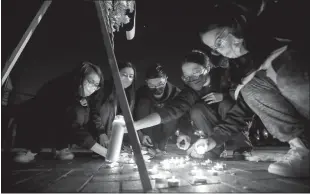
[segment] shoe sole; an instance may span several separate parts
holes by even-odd
[[[268,168],[268,172],[272,174],[273,174],[285,177],[296,178],[303,178],[310,177],[310,174],[297,174],[291,170],[290,170],[283,168],[277,168],[273,166],[270,165]]]

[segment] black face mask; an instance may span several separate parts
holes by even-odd
[[[149,88],[150,90],[153,95],[162,95],[164,93],[165,87],[167,85],[157,88]]]
[[[200,75],[198,79],[194,81],[185,83],[193,89],[197,91],[200,91],[203,87],[203,86],[206,82],[208,78],[208,74],[204,74]]]

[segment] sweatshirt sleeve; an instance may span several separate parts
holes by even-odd
[[[96,141],[93,137],[89,132],[85,126],[84,126],[77,120],[72,123],[72,127],[74,131],[74,143],[75,143],[79,146],[84,148],[89,149],[96,143]]]
[[[178,95],[163,108],[158,111],[157,113],[160,115],[162,123],[165,123],[175,119],[177,119],[184,115],[184,114],[188,112],[198,99],[198,95],[193,91],[192,91],[187,88],[183,89]]]
[[[252,117],[254,113],[252,111],[246,104],[241,96],[240,96],[237,101],[235,105],[232,108],[227,114],[225,120],[222,121],[222,123],[216,126],[213,133],[210,137],[211,138],[215,141],[217,146],[219,146],[231,139],[236,135],[238,135],[241,131],[243,129],[247,126],[246,119]]]
[[[90,120],[89,127],[96,130],[97,131],[99,135],[106,133],[104,123],[103,123],[101,118],[100,111],[102,106],[102,102],[104,97],[104,93],[102,90],[98,90],[96,94],[93,95],[90,99],[89,107],[90,109]]]

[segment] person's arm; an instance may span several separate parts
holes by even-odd
[[[134,123],[136,131],[137,130],[138,130],[154,126],[159,124],[168,122],[172,120],[177,119],[184,115],[187,111],[189,111],[193,104],[195,104],[196,100],[198,100],[198,95],[188,89],[184,89],[169,103],[163,108],[162,108],[156,112],[149,115],[139,120]]]
[[[96,143],[89,149],[96,153],[104,157],[106,157],[107,151],[107,149],[99,144],[97,143]]]
[[[216,142],[216,146],[220,146],[227,141],[231,139],[236,135],[238,135],[241,131],[243,129],[247,126],[246,119],[252,117],[254,113],[252,111],[246,104],[242,97],[240,96],[237,101],[235,105],[232,108],[227,114],[226,117],[222,123],[216,126],[213,133],[210,137],[210,138]]]
[[[89,101],[90,101],[89,105],[90,111],[90,116],[89,127],[95,129],[98,133],[99,135],[104,134],[106,133],[105,129],[104,124],[101,119],[100,110],[102,105],[103,97],[103,93],[102,89],[101,89],[91,96]]]
[[[161,118],[159,114],[155,112],[135,122],[134,125],[136,130],[140,130],[146,128],[154,126],[161,124]]]

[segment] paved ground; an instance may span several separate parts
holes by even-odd
[[[21,165],[13,163],[6,157],[2,155],[2,192],[142,192],[142,187],[138,173],[133,164],[123,163],[118,167],[111,168],[107,166],[101,158],[95,158],[88,154],[80,155],[79,153],[73,161],[57,161],[50,159],[39,159],[34,163]],[[214,174],[207,170],[210,166],[198,166],[198,168],[204,169],[204,174],[207,179],[207,183],[198,185],[193,182],[193,177],[189,171],[194,168],[191,164],[181,168],[176,166],[170,170],[170,175],[173,175],[180,180],[180,187],[169,188],[166,182],[158,184],[150,174],[151,181],[154,188],[152,192],[310,192],[309,179],[297,179],[285,178],[267,173],[267,168],[270,163],[265,162],[234,161],[227,159],[221,162],[227,165],[226,170],[217,172],[219,174]],[[184,156],[184,152],[178,150],[171,145],[168,150],[171,151],[166,157],[152,159],[147,165],[150,169],[155,164],[159,164],[164,158],[179,157]],[[282,150],[274,152],[279,153]]]

